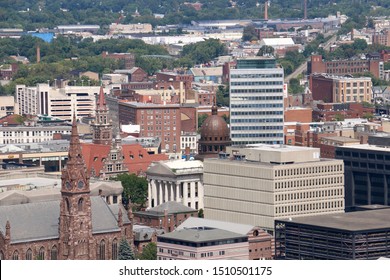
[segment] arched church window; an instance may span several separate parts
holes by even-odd
[[[117,260],[118,258],[118,244],[117,239],[114,239],[112,243],[112,258],[113,260]]]
[[[45,248],[43,247],[41,247],[39,251],[38,258],[40,260],[44,260],[45,258]]]
[[[51,260],[57,260],[58,258],[58,250],[56,245],[54,245],[51,249]]]
[[[78,212],[83,211],[84,206],[84,202],[83,198],[80,198],[78,201],[78,211],[80,211]]]
[[[66,198],[65,197],[66,212],[70,214],[70,208],[71,210],[69,200]]]
[[[4,260],[4,256],[3,251],[0,251],[0,260]]]
[[[12,256],[12,260],[19,260],[19,254],[17,250],[15,251],[14,251]]]
[[[99,245],[99,260],[105,260],[105,241],[103,240],[102,239]]]
[[[32,250],[29,248],[26,252],[26,260],[32,260]]]

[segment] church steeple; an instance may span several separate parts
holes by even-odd
[[[72,130],[67,163],[62,172],[61,180],[62,178],[60,213],[59,227],[60,245],[60,250],[59,255],[60,259],[91,259],[94,252],[94,248],[90,241],[92,240],[92,221],[90,193],[89,178],[82,154],[75,116],[73,117]]]
[[[103,89],[103,87],[101,87],[96,103],[95,120],[92,126],[93,128],[93,144],[102,144],[106,145],[111,144],[112,138],[112,125],[109,119],[109,111],[106,103],[105,96]]]

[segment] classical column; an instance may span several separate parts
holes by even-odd
[[[170,185],[170,201],[175,201],[174,185],[172,182],[171,182]]]
[[[183,184],[183,199],[182,201],[183,205],[187,206],[188,198],[188,184],[187,182]]]
[[[158,188],[159,192],[158,199],[158,204],[156,205],[159,205],[163,203],[163,199],[162,186],[162,181],[158,181]]]
[[[153,180],[149,180],[148,185],[148,209],[152,208],[151,207],[152,199],[152,184]]]
[[[164,198],[164,202],[165,202],[169,201],[168,192],[168,182],[164,181],[163,184]]]
[[[176,200],[175,198],[176,202],[180,202],[180,191],[179,187],[180,183],[177,182],[175,186],[176,186]]]

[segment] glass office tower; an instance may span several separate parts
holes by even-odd
[[[284,77],[283,68],[277,66],[275,58],[265,57],[238,58],[236,69],[230,69],[230,130],[232,145],[241,145],[261,143],[272,144],[284,144],[284,132],[283,128],[284,122],[284,108],[283,91]]]

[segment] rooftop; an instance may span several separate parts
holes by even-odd
[[[246,238],[246,235],[244,235],[224,230],[220,229],[210,228],[203,227],[205,228],[186,228],[174,231],[160,236],[160,238],[169,239],[192,242],[197,243],[207,242],[221,240],[241,238]]]
[[[301,224],[326,228],[349,231],[363,231],[385,229],[390,229],[390,208],[385,208],[387,209],[382,209],[365,211],[361,211],[345,213],[332,214],[328,215],[310,216],[305,217],[291,218],[287,220],[279,220],[281,221],[294,224]]]

